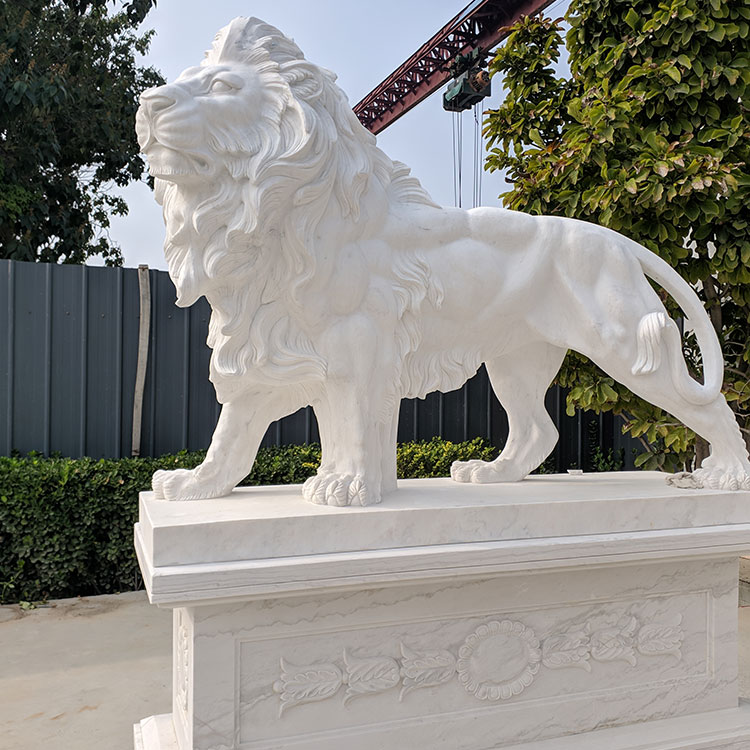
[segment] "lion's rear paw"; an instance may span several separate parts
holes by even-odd
[[[744,469],[728,469],[717,467],[700,468],[691,473],[681,472],[667,477],[667,482],[674,486],[684,488],[698,488],[732,490],[750,490],[750,473]]]
[[[471,460],[466,462],[458,461],[454,462],[451,467],[451,476],[454,481],[468,483],[488,483],[511,482],[521,481],[527,474],[508,462],[503,463],[502,460],[494,461]]]
[[[332,472],[323,472],[309,478],[303,485],[302,491],[305,499],[316,504],[325,504],[335,506],[342,506],[357,505],[364,506],[379,503],[381,498],[379,493],[359,475],[340,474]]]
[[[152,478],[152,488],[156,499],[176,501],[184,501],[220,497],[230,492],[232,488],[209,481],[199,479],[195,470],[178,469],[169,471],[161,470],[156,471]]]

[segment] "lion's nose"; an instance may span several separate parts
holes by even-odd
[[[160,112],[167,109],[176,103],[176,99],[168,94],[158,89],[153,89],[143,93],[140,98],[142,103],[146,105],[153,114]]]

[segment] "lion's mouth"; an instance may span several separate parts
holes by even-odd
[[[148,160],[149,166],[149,172],[153,177],[177,182],[180,178],[202,176],[208,174],[211,168],[209,161],[201,156],[177,150],[154,141],[144,152]]]

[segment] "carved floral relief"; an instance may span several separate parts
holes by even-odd
[[[343,674],[337,665],[329,663],[320,663],[304,666],[297,666],[287,662],[282,658],[280,662],[281,670],[280,678],[273,686],[273,690],[281,696],[280,715],[287,709],[296,705],[323,700],[333,696],[339,689],[343,683]]]
[[[357,655],[345,648],[341,665],[323,662],[297,666],[281,658],[281,673],[273,688],[280,698],[279,716],[293,706],[331,698],[345,685],[344,705],[357,697],[386,692],[400,686],[399,701],[415,689],[433,688],[449,682],[456,676],[466,692],[479,700],[495,702],[509,700],[523,692],[536,678],[542,666],[549,669],[575,668],[592,672],[592,662],[622,662],[633,668],[638,664],[638,655],[649,657],[670,655],[682,659],[681,646],[684,636],[680,618],[672,624],[643,622],[633,615],[626,615],[607,625],[593,628],[590,621],[573,624],[540,640],[531,628],[517,620],[493,620],[480,625],[467,635],[455,654],[447,649],[426,650],[403,643],[398,644],[401,656],[397,659],[381,655]]]
[[[402,688],[398,699],[402,700],[406,694],[415,689],[434,687],[451,680],[456,670],[456,659],[450,651],[444,650],[416,651],[402,643],[400,647],[402,656],[401,663]]]

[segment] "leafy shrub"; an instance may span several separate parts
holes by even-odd
[[[129,458],[114,460],[47,458],[36,455],[20,458],[0,457],[0,603],[118,592],[140,588],[141,580],[133,546],[133,527],[138,515],[138,492],[149,489],[152,474],[156,469],[193,468],[203,460],[205,453],[182,453],[156,458]],[[404,443],[398,448],[398,471],[401,478],[447,476],[452,461],[478,458],[488,460],[497,456],[497,450],[480,439],[458,444],[435,438],[426,443]],[[320,462],[320,447],[316,445],[266,447],[260,450],[251,474],[242,482],[247,485],[300,483],[315,472]]]
[[[450,465],[457,460],[470,460],[474,459],[493,460],[498,456],[499,451],[480,438],[462,443],[455,443],[439,438],[433,438],[426,442],[413,442],[403,443],[398,446],[397,457],[397,471],[399,478],[420,477],[418,478],[450,476]]]

